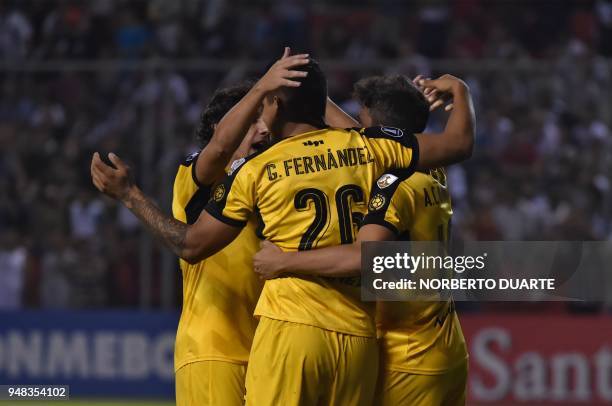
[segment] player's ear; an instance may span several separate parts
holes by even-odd
[[[281,111],[282,113],[283,109],[283,100],[278,95],[274,95],[272,99],[272,103],[274,110],[276,114],[274,115],[278,116]]]

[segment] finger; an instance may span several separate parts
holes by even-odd
[[[447,112],[452,110],[454,106],[453,103],[448,104],[447,106],[445,106],[444,110]]]
[[[98,152],[94,152],[92,156],[91,165],[92,171],[95,166],[95,162],[100,159],[99,153]]]
[[[415,84],[420,90],[424,92],[427,89],[420,84],[421,80],[428,80],[431,78],[425,77],[424,77],[421,75],[420,74],[418,79],[415,78]]]
[[[283,66],[288,66],[297,62],[300,63],[308,62],[310,60],[308,54],[301,54],[297,55],[293,55],[281,60]]]
[[[100,183],[96,181],[93,181],[93,183],[95,187],[98,191],[103,192],[103,189]]]
[[[290,70],[297,67],[302,66],[309,64],[310,60],[306,58],[302,58],[302,59],[293,60],[289,62],[282,67],[285,69]]]
[[[92,167],[93,167],[106,176],[111,176],[114,170],[103,162],[98,152],[95,152],[92,161]]]
[[[433,102],[438,98],[438,91],[435,89],[431,90],[430,90],[428,94],[426,94],[426,99],[427,97],[428,102],[432,103]]]
[[[435,92],[437,92],[437,89],[428,87],[426,88],[422,88],[425,95],[429,95]]]
[[[291,63],[292,61],[305,59],[309,59],[309,54],[295,54],[297,55],[292,55],[285,58],[280,61],[281,62],[284,64]]]
[[[413,84],[418,85],[418,81],[424,78],[423,75],[417,75],[413,80]]]
[[[302,71],[289,70],[284,76],[286,78],[307,77],[306,76],[308,75],[308,72]]]
[[[437,80],[423,79],[422,78],[419,82],[419,85],[425,88],[437,88]]]
[[[103,191],[103,184],[100,179],[99,176],[98,177],[96,173],[96,177],[92,175],[92,181],[94,185],[98,190]]]
[[[286,47],[284,48],[283,57],[282,55],[281,59],[284,59],[290,56],[291,51],[290,47]]]
[[[96,170],[95,169],[92,173],[92,180],[94,183],[94,184],[98,183],[97,184],[96,186],[102,189],[105,184],[105,182],[106,178],[100,172]]]
[[[443,105],[444,101],[440,99],[439,99],[432,103],[430,107],[430,111],[433,111]]]
[[[109,160],[115,165],[117,169],[120,169],[127,170],[127,165],[115,154],[111,152],[108,156]]]
[[[288,80],[289,79],[285,80],[284,79],[283,86],[290,87],[300,87],[301,85],[301,83],[296,81]]]
[[[92,157],[90,165],[90,171],[93,175],[94,168],[95,168],[94,164],[94,160],[97,154],[97,152],[93,154]]]

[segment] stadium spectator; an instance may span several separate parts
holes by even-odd
[[[0,279],[2,282],[0,285],[0,310],[10,310],[20,308],[22,303],[22,294],[25,278],[25,272],[27,253],[25,247],[19,244],[19,240],[16,232],[12,231],[6,231],[0,235]]]

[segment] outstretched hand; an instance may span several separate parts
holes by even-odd
[[[298,81],[293,79],[302,78],[307,76],[307,72],[294,69],[298,67],[306,65],[309,63],[309,54],[304,54],[290,55],[290,47],[285,47],[283,55],[264,75],[258,82],[256,86],[258,86],[265,92],[271,92],[283,87],[298,87],[302,84]]]
[[[130,169],[115,153],[111,153],[107,156],[115,168],[103,162],[98,152],[93,154],[91,165],[91,172],[92,180],[97,189],[103,193],[115,199],[123,201],[127,196],[133,184],[130,174]]]
[[[267,280],[279,277],[283,272],[282,267],[285,253],[276,245],[268,241],[265,240],[260,243],[260,251],[255,254],[253,264],[254,262],[254,270],[262,280]]]

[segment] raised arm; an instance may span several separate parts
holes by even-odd
[[[115,168],[104,163],[101,159],[99,154],[95,153],[92,159],[91,172],[94,185],[102,192],[124,204],[151,232],[178,256],[190,263],[196,263],[212,255],[227,245],[237,237],[240,232],[241,228],[228,225],[203,212],[193,225],[188,225],[162,213],[156,204],[149,198],[132,182],[128,168],[116,155],[111,153],[109,157]]]
[[[248,137],[248,132],[241,133],[235,132],[228,132],[225,137],[220,135],[215,131],[209,143],[203,149],[197,158],[195,165],[195,176],[199,184],[209,186],[214,184],[224,177],[226,169],[233,155],[240,145],[244,138]]]
[[[288,56],[289,48],[285,48],[285,53],[250,90],[239,103],[234,106],[223,118],[218,124],[214,136],[223,139],[235,139],[246,133],[249,127],[257,116],[263,100],[266,95],[271,92],[282,87],[299,87],[301,83],[291,79],[296,78],[305,77],[307,72],[292,69],[309,63],[308,54],[301,54]]]
[[[463,161],[471,157],[474,142],[475,124],[475,115],[472,100],[467,86],[462,80],[450,75],[444,75],[436,80],[420,80],[419,85],[437,90],[438,92],[450,94],[453,100],[452,109],[445,128],[441,134],[417,134],[419,146],[419,156],[418,169],[429,169],[444,166]]]
[[[273,279],[287,274],[336,277],[354,276],[360,274],[361,264],[361,243],[365,241],[376,241],[395,240],[395,236],[388,228],[375,224],[367,224],[360,229],[356,243],[306,251],[284,252],[275,245],[267,241],[262,242],[261,250],[254,256],[254,271],[259,274],[261,279]]]

